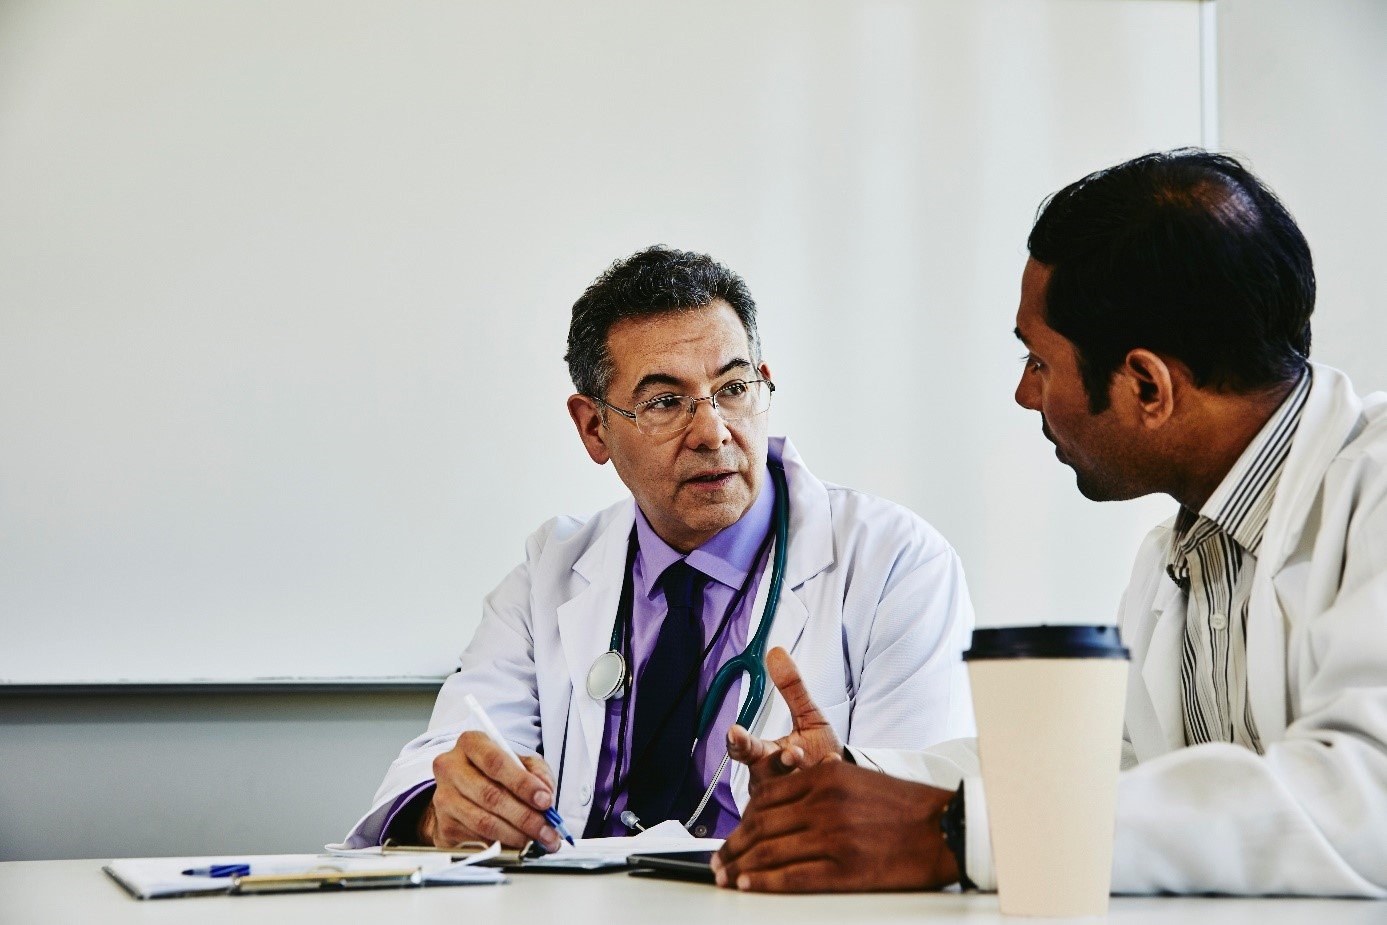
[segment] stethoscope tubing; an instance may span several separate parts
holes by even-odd
[[[781,595],[787,558],[789,518],[788,487],[782,464],[772,460],[768,465],[776,488],[773,537],[771,579],[761,619],[751,641],[743,651],[723,664],[714,675],[700,707],[691,756],[710,729],[732,685],[741,673],[748,676],[747,694],[735,723],[750,730],[755,725],[764,707],[766,682],[765,652]],[[617,652],[629,667],[632,654],[622,625],[629,599],[630,574],[634,558],[634,548],[628,554],[622,601],[608,653]],[[603,818],[609,819],[618,798],[628,785],[633,773],[647,755],[634,756],[619,784],[615,779]],[[701,815],[725,772],[730,756],[725,754],[693,815],[684,825],[688,828]],[[700,665],[710,652],[748,591],[749,582],[738,591],[700,659]],[[614,774],[619,773],[624,759],[628,707],[624,702]],[[684,696],[699,674],[696,670],[685,683],[676,701]],[[757,560],[764,558],[764,551],[758,551]]]

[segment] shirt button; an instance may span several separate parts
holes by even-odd
[[[586,805],[590,802],[592,794],[592,790],[590,786],[585,784],[580,789],[580,801],[582,805]]]
[[[1210,625],[1214,630],[1219,631],[1226,629],[1228,622],[1227,617],[1221,613],[1213,613],[1210,618]]]
[[[708,827],[705,825],[699,824],[692,829],[692,833],[695,838],[704,838],[708,836]]]

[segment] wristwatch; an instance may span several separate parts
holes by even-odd
[[[959,788],[946,805],[940,821],[941,834],[946,845],[954,856],[958,872],[960,886],[964,891],[976,889],[976,885],[968,876],[966,870],[966,821],[964,785],[960,784]]]

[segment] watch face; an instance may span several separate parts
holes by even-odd
[[[621,654],[613,650],[609,650],[596,659],[589,671],[586,685],[589,696],[596,700],[610,700],[619,693],[622,688],[626,673],[625,661]]]

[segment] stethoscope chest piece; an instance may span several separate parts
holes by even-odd
[[[602,701],[609,700],[619,695],[623,688],[626,677],[626,664],[622,654],[614,649],[609,649],[596,659],[587,674],[586,687],[589,696],[596,700]]]

